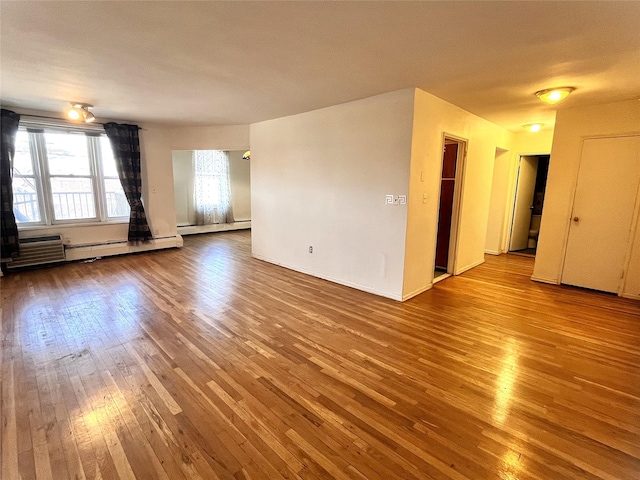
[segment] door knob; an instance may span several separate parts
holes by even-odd
[[[575,222],[579,222],[579,218],[580,217],[576,216],[574,218],[573,216],[573,221]]]

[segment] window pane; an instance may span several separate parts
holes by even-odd
[[[122,217],[130,215],[130,208],[123,190],[119,179],[105,179],[105,190],[107,206],[107,217]]]
[[[14,171],[14,175],[33,175],[33,169],[32,160],[30,152],[29,135],[26,131],[18,131],[16,138],[15,155],[13,165]]]
[[[75,219],[92,218],[96,217],[94,199],[91,179],[87,178],[58,178],[52,177],[50,180],[53,197],[54,212],[56,220],[67,219]]]
[[[198,204],[205,206],[218,206],[220,203],[220,178],[218,175],[204,174],[198,174],[196,171],[195,187]]]
[[[13,188],[13,199],[14,203],[13,210],[17,223],[34,222],[40,222],[41,218],[39,208],[37,194],[37,190],[35,186],[35,180],[33,177],[29,178],[14,177],[12,182]]]
[[[100,136],[100,146],[102,159],[103,175],[106,177],[118,177],[118,175],[110,141],[107,136]]]
[[[49,169],[50,175],[90,175],[90,167],[88,154],[87,141],[85,136],[65,133],[52,133],[46,132],[45,137]]]

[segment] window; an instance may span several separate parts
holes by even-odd
[[[197,150],[195,154],[195,209],[197,225],[207,225],[217,223],[226,223],[233,220],[231,210],[231,196],[229,180],[229,159],[228,152],[223,151]]]
[[[26,131],[18,131],[16,139],[14,163],[13,166],[13,190],[14,212],[17,223],[40,223],[42,220],[41,213],[40,200],[41,194],[38,188],[37,173],[32,160],[29,135]]]
[[[14,212],[18,225],[44,225],[125,219],[129,214],[129,206],[119,181],[109,140],[103,135],[29,129],[18,131],[13,170]]]
[[[48,167],[49,181],[54,212],[53,220],[65,220],[96,219],[96,205],[93,184],[92,166],[89,157],[89,139],[83,135],[71,135],[63,133],[47,133],[44,136],[46,151],[46,167]]]

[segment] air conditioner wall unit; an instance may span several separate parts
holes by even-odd
[[[10,270],[24,267],[42,265],[52,263],[62,262],[66,260],[63,242],[60,235],[47,236],[27,238],[20,239],[20,252],[19,256],[14,258],[13,261],[7,263],[6,267]]]

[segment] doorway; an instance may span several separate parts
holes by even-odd
[[[434,272],[434,282],[439,281],[455,273],[455,255],[457,243],[457,227],[459,214],[460,196],[464,158],[466,151],[466,141],[445,136],[444,140],[440,187],[440,194]]]
[[[182,235],[251,228],[250,164],[244,157],[244,150],[172,150],[175,210],[178,232]]]
[[[550,156],[545,154],[520,156],[516,189],[509,246],[509,252],[529,256],[535,256],[537,249],[537,244],[541,221],[548,173]]]

